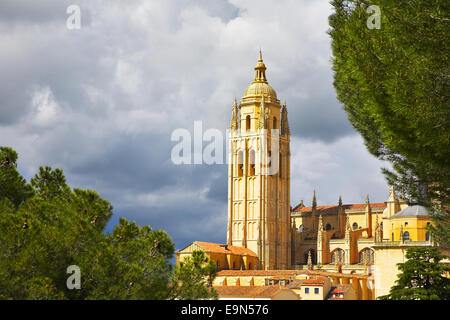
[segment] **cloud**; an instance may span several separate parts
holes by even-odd
[[[0,70],[0,145],[11,146],[19,152],[19,168],[27,179],[35,174],[40,164],[63,168],[71,186],[95,189],[115,206],[115,214],[109,228],[122,216],[153,227],[167,229],[179,248],[194,240],[225,241],[226,225],[227,165],[174,165],[169,159],[174,142],[169,139],[174,129],[185,128],[192,132],[195,119],[203,122],[203,129],[216,128],[224,132],[229,123],[234,96],[240,98],[252,79],[258,51],[261,46],[269,80],[281,100],[287,100],[292,137],[292,206],[302,199],[308,201],[312,196],[312,188],[317,190],[319,203],[335,203],[340,193],[345,201],[360,201],[367,192],[379,201],[383,201],[384,185],[379,170],[381,163],[371,157],[355,134],[335,97],[332,81],[330,40],[326,33],[331,6],[327,1],[303,0],[271,1],[216,1],[204,0],[182,1],[168,0],[154,1],[134,0],[128,1],[84,0],[78,1],[81,11],[81,30],[66,29],[67,7],[72,1],[8,1],[0,2]]]

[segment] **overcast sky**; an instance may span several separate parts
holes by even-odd
[[[96,190],[114,205],[114,215],[108,230],[123,216],[138,223],[168,230],[178,250],[194,240],[226,242],[227,165],[174,165],[170,160],[171,149],[176,143],[170,140],[172,131],[181,127],[192,131],[195,119],[202,121],[204,130],[211,128],[223,130],[228,126],[234,97],[240,98],[253,79],[258,50],[262,48],[267,77],[281,101],[287,101],[291,131],[291,205],[296,206],[302,198],[310,206],[314,188],[320,205],[335,204],[341,194],[344,203],[363,202],[367,193],[373,203],[387,200],[388,188],[380,170],[383,165],[366,151],[361,138],[352,128],[336,97],[332,82],[330,39],[326,33],[331,7],[328,0],[242,0],[131,0],[123,1],[101,0],[78,1],[74,0],[1,0],[0,6],[0,145],[13,147],[19,154],[19,170],[28,181],[42,165],[63,168],[70,186]],[[68,30],[66,8],[73,3],[81,7],[81,30]]]

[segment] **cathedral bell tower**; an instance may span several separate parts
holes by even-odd
[[[282,105],[278,99],[275,91],[268,83],[265,72],[266,68],[259,51],[259,58],[255,67],[255,77],[238,104],[235,98],[233,106],[230,127],[228,163],[228,220],[227,243],[234,246],[240,246],[248,248],[256,253],[258,257],[258,269],[290,269],[291,253],[290,202],[290,134],[288,122],[286,103]]]

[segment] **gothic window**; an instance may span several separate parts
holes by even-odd
[[[337,249],[332,253],[331,258],[333,264],[335,263],[340,264],[344,263],[345,257],[344,250],[342,249]]]
[[[353,230],[357,230],[358,229],[358,225],[355,221],[355,224],[354,222],[352,226]]]
[[[273,117],[273,129],[277,129],[277,121],[276,117]]]
[[[394,241],[394,233],[392,233],[391,237],[391,241]]]
[[[404,232],[403,236],[403,240],[406,241],[410,241],[410,235],[408,231]]]
[[[246,120],[246,129],[247,131],[251,130],[251,120],[250,115],[247,115]]]
[[[255,174],[255,151],[253,150],[250,151],[249,162],[249,174],[250,176],[254,176]]]
[[[328,223],[326,226],[326,230],[331,230],[331,225]]]
[[[374,251],[368,248],[364,248],[366,249],[361,250],[359,256],[359,263],[361,264],[365,264],[365,256],[369,257],[367,259],[368,264],[373,264],[374,262]]]
[[[429,242],[430,237],[429,236],[429,232],[426,232],[425,238],[427,242],[428,240]]]
[[[237,162],[238,168],[238,175],[239,177],[243,176],[243,153],[241,150],[238,154],[238,164]]]

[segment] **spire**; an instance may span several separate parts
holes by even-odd
[[[318,229],[320,233],[321,232],[324,231],[323,226],[323,219],[322,214],[320,214],[319,219],[319,225]]]
[[[339,196],[339,201],[338,202],[339,206],[342,206],[342,198],[343,197]]]
[[[286,102],[284,99],[284,101],[281,112],[281,134],[284,135],[289,135],[290,133],[290,131],[288,122],[287,111]]]
[[[389,198],[388,201],[395,201],[397,200],[394,187],[395,186],[391,185],[390,188]]]
[[[265,74],[266,68],[263,62],[261,50],[259,52],[259,56],[258,61],[254,69],[255,71],[255,78],[253,82],[253,83],[258,82],[268,83],[267,82],[266,76]]]
[[[367,193],[366,198],[366,205],[370,204],[369,203],[369,196]]]
[[[232,117],[230,123],[230,128],[233,130],[237,130],[239,125],[239,116],[238,112],[237,101],[235,97],[232,110]]]
[[[308,253],[308,259],[307,263],[308,267],[308,270],[312,270],[312,263],[311,250],[309,250]]]
[[[315,189],[313,193],[312,207],[315,208],[316,208],[317,204],[316,197]]]

